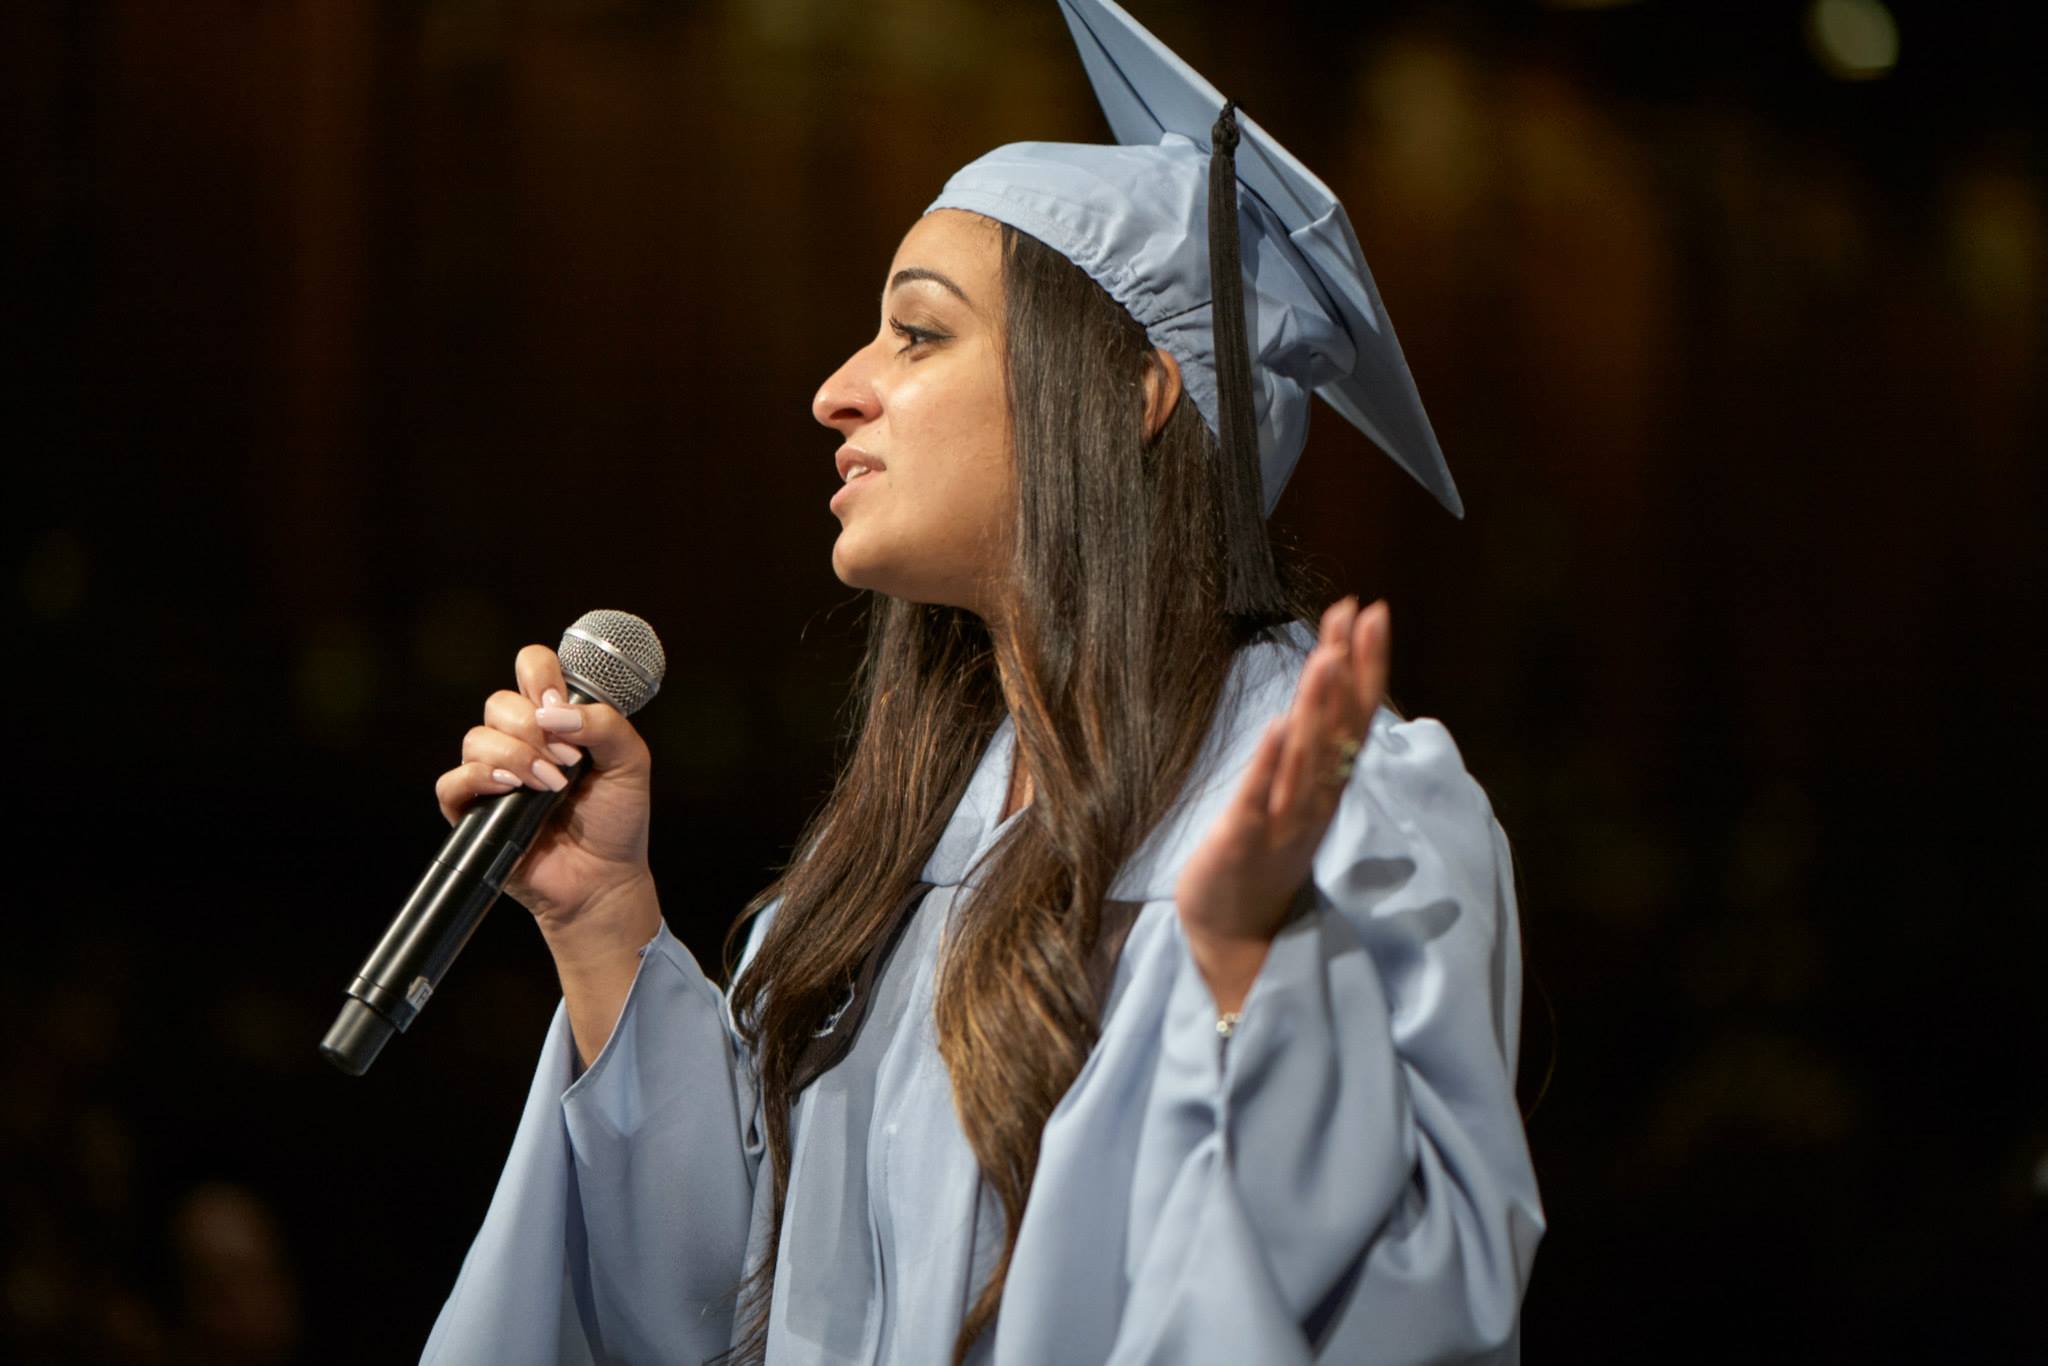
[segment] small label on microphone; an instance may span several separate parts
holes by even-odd
[[[408,989],[406,995],[407,1002],[416,1012],[423,1007],[433,992],[433,984],[423,975],[416,978]]]

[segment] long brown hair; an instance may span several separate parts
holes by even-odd
[[[1113,878],[1180,792],[1205,738],[1233,651],[1264,628],[1296,614],[1264,534],[1230,543],[1226,500],[1246,496],[1242,472],[1224,469],[1197,407],[1184,396],[1154,438],[1146,440],[1143,383],[1155,359],[1142,327],[1079,268],[1034,238],[1003,228],[1006,371],[1017,525],[998,638],[965,610],[876,598],[860,685],[856,741],[835,788],[800,840],[795,862],[749,909],[780,902],[757,954],[731,990],[732,1011],[758,1070],[774,1199],[772,1239],[743,1291],[744,1330],[735,1360],[761,1361],[790,1163],[791,1080],[803,1049],[841,1003],[859,965],[878,948],[1003,715],[1014,718],[1018,759],[1033,784],[1033,804],[1000,843],[949,927],[933,1009],[961,1127],[1008,1222],[1001,1258],[967,1314],[955,1349],[958,1361],[996,1315],[1048,1118],[1095,1043],[1098,1007],[1086,971]],[[1232,575],[1254,586],[1252,612],[1225,609]]]

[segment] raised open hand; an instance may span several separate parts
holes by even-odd
[[[1224,1014],[1236,1013],[1306,877],[1385,691],[1389,646],[1389,612],[1383,600],[1361,610],[1355,598],[1346,598],[1325,611],[1288,712],[1268,725],[1237,792],[1184,866],[1175,890],[1178,908],[1195,960]]]

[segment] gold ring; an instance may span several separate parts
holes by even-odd
[[[1345,736],[1336,742],[1336,760],[1325,773],[1324,780],[1329,786],[1341,788],[1347,784],[1355,770],[1355,760],[1361,748],[1361,741]]]

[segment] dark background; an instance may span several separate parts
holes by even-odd
[[[499,908],[420,1023],[361,1081],[328,1070],[314,1050],[350,976],[439,838],[430,787],[517,649],[597,605],[636,610],[664,632],[671,679],[643,719],[658,757],[655,862],[671,924],[707,959],[829,782],[862,607],[829,573],[833,440],[807,417],[812,389],[866,335],[893,244],[953,168],[1000,141],[1105,136],[1055,6],[939,0],[210,0],[96,5],[14,0],[0,12],[4,365],[13,790],[0,1060],[2,1347],[19,1360],[395,1361],[415,1356],[488,1200],[556,994],[546,953],[518,907]],[[2048,218],[2036,47],[1990,7],[1895,3],[1896,69],[1847,80],[1861,4],[1136,3],[1137,13],[1330,181],[1351,210],[1471,513],[1457,524],[1326,409],[1275,521],[1332,585],[1393,600],[1399,701],[1449,723],[1517,845],[1531,980],[1523,1091],[1551,1224],[1526,1305],[1528,1360],[2038,1360],[2048,1341],[2048,1025],[2038,850]]]

